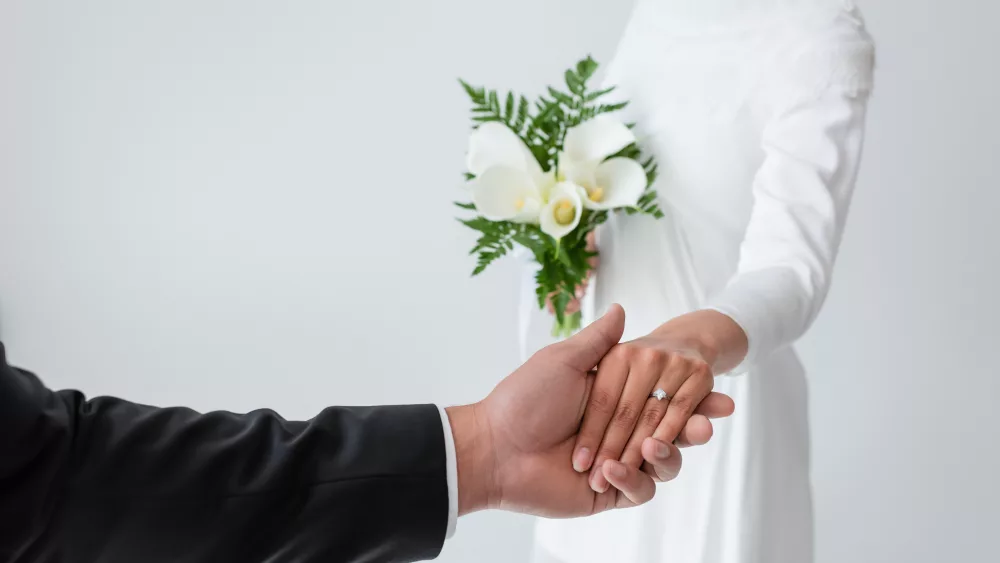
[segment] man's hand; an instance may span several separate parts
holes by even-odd
[[[494,508],[554,517],[567,517],[588,515],[617,507],[633,506],[650,500],[655,492],[654,479],[648,474],[610,459],[600,469],[614,487],[602,493],[595,493],[588,484],[588,475],[573,470],[571,456],[593,381],[591,371],[611,348],[619,342],[624,328],[624,310],[614,305],[606,315],[569,339],[542,349],[516,371],[501,382],[487,398],[477,404],[448,409],[456,445],[459,473],[459,514],[486,508]],[[643,443],[642,454],[659,480],[670,480],[680,470],[681,456],[675,446],[651,438]],[[732,409],[732,401],[723,395],[714,393],[705,399],[698,412],[710,416],[727,415]],[[706,417],[695,417],[686,431],[693,443],[702,442],[712,433]]]
[[[665,443],[690,442],[688,425],[698,407],[714,388],[713,366],[733,367],[746,353],[746,335],[732,319],[718,312],[705,310],[678,317],[644,337],[617,345],[601,361],[574,452],[574,465],[578,471],[586,471],[594,464],[590,477],[591,488],[599,492],[607,491],[609,483],[602,471],[605,460],[613,459],[631,467],[639,467],[643,460],[641,449],[645,438],[652,437]],[[656,388],[665,390],[665,401],[650,396]]]

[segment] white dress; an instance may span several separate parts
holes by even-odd
[[[806,378],[791,345],[813,321],[826,295],[859,164],[867,98],[872,85],[873,45],[854,6],[847,0],[639,0],[606,78],[630,104],[625,119],[636,122],[640,144],[658,158],[661,173],[656,185],[666,217],[658,221],[642,216],[615,216],[597,234],[602,263],[583,306],[587,322],[613,302],[623,304],[627,316],[625,339],[639,338],[671,318],[697,308],[714,308],[732,317],[748,334],[750,352],[741,366],[716,382],[716,389],[732,396],[738,406],[733,417],[719,422],[709,445],[685,450],[682,474],[673,482],[661,485],[654,500],[641,508],[610,512],[591,519],[537,521],[535,561],[542,563],[808,563],[813,558]],[[531,324],[549,325],[552,321],[535,311],[529,278],[522,306],[522,336],[531,333]],[[521,339],[526,353],[542,344]]]

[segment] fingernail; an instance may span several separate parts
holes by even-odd
[[[657,440],[655,445],[654,452],[657,458],[663,460],[669,458],[671,453],[669,447],[665,444]]]
[[[585,447],[581,447],[576,452],[573,459],[573,466],[575,471],[580,472],[586,471],[589,467],[592,460],[591,457],[591,451]]]
[[[590,485],[593,490],[598,493],[604,493],[608,489],[609,485],[605,479],[600,471],[595,471],[592,476],[590,480]]]
[[[609,461],[605,466],[607,470],[611,477],[618,479],[624,479],[626,475],[626,470],[625,466],[618,462],[614,461]]]

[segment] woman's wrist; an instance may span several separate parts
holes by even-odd
[[[654,330],[653,334],[668,339],[676,347],[688,350],[700,356],[712,369],[714,373],[725,373],[740,364],[748,352],[748,339],[742,328],[729,316],[714,310],[705,309],[692,312],[672,319]]]

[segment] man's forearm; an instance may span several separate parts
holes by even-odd
[[[80,392],[50,390],[34,375],[8,366],[0,343],[0,512],[0,560],[80,561],[200,563],[205,561],[274,559],[274,554],[294,552],[300,561],[393,559],[420,560],[435,557],[441,548],[449,507],[440,414],[434,405],[407,405],[384,407],[330,407],[308,422],[287,421],[269,410],[243,414],[216,412],[201,414],[184,408],[157,408],[108,397],[87,400]]]
[[[458,516],[498,505],[496,480],[497,472],[493,438],[489,423],[479,411],[476,404],[446,408],[454,438],[458,472]]]

